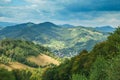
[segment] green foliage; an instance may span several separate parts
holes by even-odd
[[[73,76],[72,74],[72,80],[88,80],[86,77],[86,76],[78,74],[74,74]]]
[[[31,71],[30,69],[31,73],[32,73],[30,80],[41,80],[43,70],[41,69],[43,68],[39,68]]]
[[[41,68],[37,68],[39,69],[35,69],[31,70],[33,69],[20,70],[13,70],[14,75],[15,75],[16,80],[41,80],[42,70]]]
[[[30,71],[26,70],[13,70],[13,72],[15,76],[16,80],[30,80],[30,78],[32,74]]]
[[[78,62],[80,58],[78,57],[83,57],[82,60],[83,58],[82,62],[83,60],[83,64],[85,59],[84,58],[83,56],[87,55],[88,52],[85,50],[83,50],[80,55],[75,57],[76,58],[72,58],[71,60],[66,59],[68,60],[64,60],[66,61],[59,66],[51,68],[47,70],[46,69],[46,73],[45,71],[42,77],[43,77],[43,80],[70,80],[72,76],[73,73],[78,73],[78,72],[81,73],[79,72],[80,70],[80,69],[83,65],[82,66],[78,64],[80,63]],[[79,69],[78,71],[78,67]]]
[[[105,78],[108,76],[107,75],[106,71],[107,67],[107,65],[106,60],[102,57],[98,57],[95,62],[94,61],[92,68],[91,66],[90,75],[90,79],[88,80],[109,80]]]
[[[108,79],[106,80],[120,80],[120,53],[119,55],[111,60],[109,60],[107,69],[106,70],[108,77]]]
[[[9,63],[7,62],[11,60],[7,60],[10,58],[19,62],[23,63],[32,67],[37,67],[39,66],[34,63],[27,60],[26,58],[30,56],[36,56],[42,53],[44,54],[45,53],[50,53],[50,51],[46,48],[42,46],[35,44],[29,41],[19,40],[6,39],[1,41],[0,42],[0,53],[1,51],[0,56],[1,54],[0,61],[6,63]]]
[[[13,73],[12,72],[5,69],[4,68],[0,68],[0,80],[15,80],[15,77]]]
[[[53,67],[52,69],[48,69],[44,74],[43,76],[42,74],[42,80],[55,80],[55,79],[53,75],[54,74],[56,73],[55,69]],[[47,76],[44,76],[45,75]]]
[[[85,50],[83,50],[80,54],[76,56],[71,59],[72,63],[71,62],[72,66],[71,71],[73,73],[79,73],[86,72],[87,74],[86,70],[81,70],[86,67],[85,61],[86,63],[88,61],[88,57],[86,56],[88,56],[88,52]],[[78,71],[78,69],[79,69],[79,70]]]
[[[2,55],[1,57],[0,55],[0,63],[7,64],[5,65],[10,64],[8,63],[12,61],[11,58],[5,57],[7,56]]]

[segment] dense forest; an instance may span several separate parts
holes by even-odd
[[[81,51],[78,55],[75,56],[70,59],[67,59],[58,66],[54,65],[45,67],[44,69],[39,67],[35,67],[35,69],[12,70],[10,71],[6,69],[1,68],[0,71],[0,80],[120,80],[120,28],[117,28],[115,32],[114,30],[114,33],[111,33],[107,40],[102,42],[95,45],[93,49],[89,52],[86,50]],[[0,55],[6,58],[5,61],[6,61],[10,59],[18,61],[23,63],[26,64],[26,62],[24,62],[27,56],[32,55],[37,55],[41,52],[47,51],[49,50],[43,47],[32,43],[27,41],[16,40],[4,40],[0,42]],[[2,57],[1,62],[0,63],[1,63],[5,62],[3,61],[2,60],[4,60]],[[16,44],[19,42],[20,41],[20,44]],[[10,44],[6,46],[5,44]],[[18,56],[18,53],[22,53],[20,54]],[[12,50],[13,48],[14,46],[14,50]],[[31,44],[33,45],[28,45]],[[34,67],[33,65],[32,67]],[[22,48],[23,47],[25,48]]]

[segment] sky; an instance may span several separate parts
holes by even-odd
[[[115,27],[119,26],[120,24],[120,0],[0,0],[0,22],[10,22],[19,23],[32,22],[37,23],[48,22],[52,22],[56,24],[66,24],[79,25],[91,27],[96,27],[108,25]]]

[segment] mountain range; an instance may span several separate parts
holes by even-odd
[[[101,32],[108,33],[115,31],[115,28],[114,28],[110,26],[100,26],[102,27],[97,27],[95,28],[96,30]]]
[[[17,24],[18,23],[6,22],[0,22],[0,27],[12,26]]]
[[[92,49],[95,44],[104,40],[107,38],[108,34],[104,34],[106,27],[104,30],[103,28],[105,27],[99,28],[86,27],[80,26],[76,26],[68,25],[67,23],[67,26],[65,25],[60,26],[50,22],[46,22],[37,24],[30,22],[27,23],[19,24],[11,26],[6,27],[1,30],[0,31],[0,39],[12,38],[13,39],[20,39],[24,40],[33,41],[35,43],[40,44],[44,46],[49,48],[55,54],[61,57],[66,56],[72,56],[78,54],[81,50],[86,49],[89,51]],[[108,28],[112,28],[110,27],[109,27],[106,29],[108,30]],[[109,31],[106,32],[111,32]],[[101,31],[102,30],[104,31]]]

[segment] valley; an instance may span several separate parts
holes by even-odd
[[[27,23],[19,24],[14,26],[10,26],[6,27],[0,31],[0,39],[4,39],[8,38],[15,39],[19,39],[31,41],[37,44],[39,44],[49,48],[56,56],[63,57],[68,56],[66,57],[71,57],[77,54],[84,49],[90,51],[96,43],[106,40],[106,39],[109,34],[107,33],[97,31],[95,28],[89,27],[78,26],[70,27],[59,26],[53,23],[49,22],[47,22],[36,24],[29,22]],[[86,46],[87,45],[89,46]]]
[[[97,31],[92,28],[81,27],[67,28],[58,28],[58,26],[53,26],[55,27],[49,27],[53,30],[54,29],[59,31],[54,32],[55,31],[50,32],[41,34],[45,36],[41,37],[44,40],[41,42],[33,40],[33,42],[31,39],[32,33],[31,36],[29,31],[24,33],[25,36],[26,34],[26,38],[20,37],[24,35],[23,34],[15,37],[15,35],[11,36],[9,35],[14,33],[11,32],[10,34],[5,34],[2,36],[6,36],[6,38],[1,37],[0,46],[0,74],[8,76],[7,78],[9,78],[13,80],[72,80],[77,80],[78,77],[80,80],[85,79],[87,80],[95,78],[91,75],[96,75],[100,76],[99,71],[101,72],[102,69],[105,69],[105,71],[101,73],[109,75],[104,77],[106,78],[110,78],[112,74],[106,71],[111,71],[111,69],[115,68],[117,73],[119,73],[117,69],[118,68],[113,67],[107,69],[105,66],[109,67],[107,66],[115,65],[119,68],[119,46],[119,36],[120,28],[118,27],[115,32],[108,35],[108,33],[105,34],[101,32]],[[13,32],[20,32],[17,30],[22,30],[26,29],[26,23],[22,28],[24,29],[21,29],[21,24],[20,23],[19,27],[14,26],[15,28]],[[66,55],[64,52],[59,54],[55,54],[55,50],[56,52],[63,49],[68,52],[71,54]],[[5,31],[11,31],[11,27],[7,27],[1,30],[0,34],[2,35]],[[75,53],[74,50],[77,49],[81,52],[79,53]],[[47,25],[42,22],[42,26],[44,30],[43,24],[47,26],[48,22],[47,23]],[[53,32],[55,35],[51,34],[50,35],[47,33],[51,33]],[[70,49],[73,53],[70,53],[70,51],[68,50]],[[56,37],[53,37],[57,35],[60,35]],[[112,61],[112,64],[108,63]],[[69,32],[65,32],[64,30],[68,31]],[[40,38],[37,40],[41,41]],[[98,69],[97,71],[98,67],[100,67],[99,70]],[[28,37],[30,38],[28,40],[27,36]],[[85,46],[87,47],[85,49],[84,45]],[[54,25],[50,23],[49,23],[51,25]],[[53,40],[52,42],[49,40]],[[48,30],[49,32],[49,29],[45,29]],[[76,43],[74,42],[79,41]],[[82,46],[82,48],[79,47]],[[69,48],[69,49],[67,49],[65,48]],[[114,78],[113,75],[112,78]],[[50,39],[47,38],[49,37]],[[96,73],[93,72],[98,72]],[[117,76],[119,75],[114,75]],[[99,77],[94,77],[97,78]]]
[[[120,0],[0,0],[0,80],[120,80]]]

